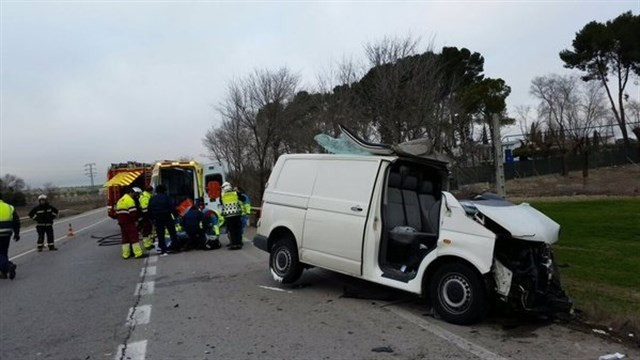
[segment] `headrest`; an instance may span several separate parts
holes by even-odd
[[[413,190],[413,191],[417,190],[418,184],[418,180],[416,177],[412,176],[407,176],[404,180],[403,185],[403,189],[408,190]]]
[[[388,185],[389,187],[400,188],[401,184],[401,178],[400,174],[396,173],[390,173],[389,176],[388,181]]]
[[[432,194],[433,192],[433,185],[431,182],[427,181],[422,181],[424,182],[421,182],[419,187],[418,189],[418,193],[423,194]]]

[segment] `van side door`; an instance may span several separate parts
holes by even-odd
[[[304,231],[301,253],[302,262],[353,275],[361,275],[362,248],[366,221],[368,215],[374,185],[380,164],[380,159],[335,159],[319,161],[319,166],[312,194],[309,200],[307,213],[305,218]]]

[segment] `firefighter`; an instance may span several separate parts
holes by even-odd
[[[8,252],[11,236],[13,235],[16,242],[20,240],[20,221],[19,216],[13,207],[2,200],[2,195],[0,192],[0,278],[4,279],[8,278],[12,280],[15,278],[17,266],[8,260]]]
[[[140,226],[142,234],[142,243],[146,250],[150,250],[154,247],[153,242],[152,231],[153,227],[151,217],[149,211],[149,202],[152,196],[153,187],[149,186],[142,191],[139,197],[139,202],[141,213]]]
[[[128,259],[131,255],[131,249],[133,249],[134,258],[139,258],[144,255],[143,250],[139,243],[137,226],[138,212],[136,205],[136,200],[141,192],[141,190],[137,188],[131,188],[128,192],[119,199],[116,205],[116,213],[121,230],[122,236],[122,255],[123,259]]]
[[[221,200],[222,210],[222,214],[224,218],[230,243],[228,247],[231,250],[236,250],[241,249],[243,245],[242,240],[242,212],[243,214],[242,204],[237,190],[233,188],[231,184],[226,181],[222,186]]]
[[[161,256],[166,256],[168,248],[165,242],[165,230],[169,232],[170,238],[172,243],[177,243],[177,238],[175,222],[173,216],[176,212],[174,203],[166,193],[166,187],[160,183],[156,188],[156,194],[151,199],[149,203],[149,211],[155,225],[158,238],[158,245]]]
[[[58,250],[55,246],[54,241],[53,223],[55,218],[58,216],[58,209],[49,204],[47,196],[43,194],[38,197],[39,204],[30,211],[28,216],[37,222],[36,228],[38,236],[37,243],[37,251],[40,252],[44,249],[44,239],[46,234],[48,248],[50,252]]]

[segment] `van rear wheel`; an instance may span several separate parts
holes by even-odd
[[[274,280],[285,284],[292,283],[298,280],[302,276],[303,266],[299,261],[297,248],[294,240],[288,238],[284,238],[277,241],[270,253],[270,270]]]
[[[474,323],[482,319],[486,313],[488,307],[486,286],[483,278],[477,271],[466,264],[454,262],[442,266],[437,270],[432,279],[430,286],[430,298],[436,312],[443,319],[448,322],[456,324],[465,325]]]

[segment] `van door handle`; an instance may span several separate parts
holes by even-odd
[[[363,211],[362,207],[358,206],[360,205],[354,205],[356,206],[352,206],[351,209],[353,211],[359,212]]]

